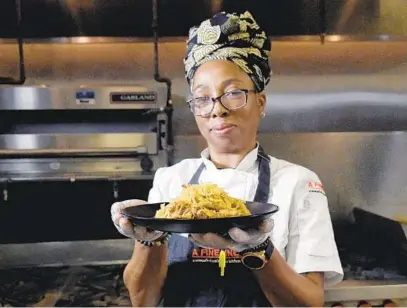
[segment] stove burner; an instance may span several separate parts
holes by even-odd
[[[364,269],[361,267],[355,267],[348,264],[343,266],[344,274],[344,280],[377,280],[406,281],[407,277],[400,274],[397,270],[393,269],[374,268],[370,269]]]
[[[340,249],[339,252],[344,272],[344,280],[379,280],[406,281],[407,277],[399,268],[396,261],[391,256],[383,260],[379,260],[373,257],[368,257],[355,251],[349,251],[345,249]]]

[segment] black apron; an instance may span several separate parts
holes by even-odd
[[[261,307],[270,306],[251,270],[242,265],[238,254],[230,250],[226,250],[227,260],[224,277],[220,276],[220,269],[218,263],[219,250],[201,248],[180,235],[173,234],[168,243],[168,272],[163,291],[162,306],[207,307],[237,306],[246,307]],[[259,145],[257,161],[259,170],[258,184],[254,200],[257,202],[268,203],[270,191],[270,173],[269,158]],[[190,180],[189,184],[198,184],[201,173],[206,166],[202,163]]]

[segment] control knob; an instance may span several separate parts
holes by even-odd
[[[151,172],[152,168],[153,168],[154,164],[150,157],[147,155],[143,155],[141,158],[140,163],[141,167],[144,172]]]

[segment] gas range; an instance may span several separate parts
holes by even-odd
[[[54,243],[9,244],[7,253],[2,249],[4,262],[8,261],[9,267],[0,269],[0,306],[70,307],[75,306],[97,307],[118,306],[131,306],[129,295],[123,283],[122,274],[132,250],[132,241],[127,239],[116,240],[85,241]],[[383,301],[390,300],[398,306],[407,306],[405,299],[407,292],[407,275],[399,270],[394,262],[390,258],[384,263],[356,251],[352,251],[345,247],[340,247],[340,254],[345,276],[343,282],[336,286],[327,289],[325,293],[326,306],[358,306],[362,300],[373,306],[384,306]],[[65,254],[65,265],[57,262]],[[37,260],[41,260],[43,264],[39,265]],[[13,268],[11,260],[15,262]],[[17,268],[17,264],[24,265]],[[21,253],[24,248],[25,254]]]
[[[407,275],[403,273],[390,256],[385,262],[380,261],[373,257],[364,255],[358,252],[348,250],[341,248],[339,251],[344,272],[344,280],[339,284],[326,290],[325,295],[325,306],[330,307],[400,307],[407,306]]]
[[[76,307],[80,306],[93,307],[122,306],[131,306],[129,295],[123,284],[122,276],[124,265],[107,265],[103,266],[84,266],[62,267],[45,267],[13,269],[0,271],[0,305],[4,307],[21,307],[25,306],[48,307]]]
[[[344,273],[344,281],[336,286],[327,289],[325,293],[325,302],[326,306],[362,307],[407,306],[407,263],[405,245],[406,239],[404,233],[400,231],[400,225],[393,221],[356,208],[353,213],[356,222],[341,222],[334,225],[335,236]]]

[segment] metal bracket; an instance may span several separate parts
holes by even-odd
[[[21,20],[22,20],[21,15],[22,17],[22,9],[21,0],[15,0],[15,4],[17,20],[17,26],[18,38],[17,36],[19,55],[19,79],[14,79],[10,77],[1,77],[0,75],[0,84],[20,85],[24,84],[26,79],[25,72],[24,58],[23,47],[23,34]]]
[[[320,0],[320,7],[319,14],[321,26],[320,39],[320,41],[322,45],[325,44],[325,40],[327,28],[326,11],[326,0]]]
[[[8,200],[8,195],[7,182],[5,182],[3,190],[3,199],[6,203]]]
[[[172,123],[173,108],[172,103],[172,90],[171,92],[172,85],[172,81],[168,78],[160,76],[159,69],[158,41],[158,31],[159,27],[158,16],[158,0],[152,0],[152,9],[153,19],[152,28],[153,32],[154,62],[154,79],[158,82],[166,84],[167,88],[167,102],[166,106],[164,110],[167,116],[167,134],[166,139],[167,165],[173,165],[173,158],[172,151],[174,142],[173,138]],[[171,152],[167,150],[171,148]]]
[[[9,198],[8,190],[8,186],[9,180],[5,180],[7,181],[4,181],[3,186],[4,184],[2,193],[3,197],[3,201],[7,202]]]
[[[113,181],[113,196],[115,200],[118,200],[119,196],[119,188],[118,183],[117,181]]]

